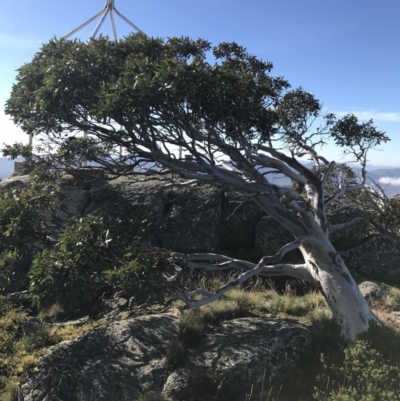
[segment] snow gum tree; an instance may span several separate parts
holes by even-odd
[[[349,191],[362,188],[365,184],[367,151],[390,139],[368,122],[359,122],[353,114],[338,119],[332,114],[323,115],[321,103],[311,94],[300,88],[292,89],[285,79],[271,75],[272,65],[257,58],[235,43],[222,43],[214,47],[207,41],[184,38],[158,39],[136,34],[116,43],[103,38],[85,43],[75,41],[53,40],[43,46],[30,63],[21,67],[10,97],[6,104],[6,112],[27,133],[40,133],[61,146],[66,135],[80,131],[85,132],[103,144],[122,147],[124,152],[114,170],[120,168],[119,174],[135,174],[133,166],[152,165],[158,168],[141,170],[143,174],[157,174],[169,185],[193,185],[204,183],[239,191],[292,233],[293,241],[284,246],[274,255],[266,255],[256,264],[217,254],[176,254],[175,259],[194,269],[221,270],[235,267],[244,271],[238,278],[212,293],[197,289],[178,295],[190,306],[195,307],[214,301],[226,291],[255,275],[287,275],[317,284],[323,293],[345,338],[350,339],[367,330],[376,319],[360,292],[344,262],[329,240],[329,234],[336,228],[329,224],[326,213],[327,206]],[[362,165],[362,175],[357,182],[347,180],[345,173],[334,191],[324,192],[336,162],[328,160],[319,152],[325,141],[331,141]],[[300,250],[304,260],[301,264],[282,263],[283,256],[295,249]],[[275,185],[270,175],[272,171],[292,179],[293,187]],[[105,166],[115,161],[104,154],[96,160]],[[192,156],[191,160],[178,158],[177,148]],[[312,168],[307,167],[301,160],[312,160]],[[97,159],[92,151],[90,159]]]

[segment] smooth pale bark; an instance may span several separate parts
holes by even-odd
[[[366,301],[360,292],[358,287],[341,257],[333,247],[329,240],[320,239],[323,246],[316,246],[312,244],[305,244],[299,248],[304,258],[309,271],[319,284],[327,302],[333,314],[335,322],[340,326],[342,336],[347,339],[352,339],[359,334],[368,330],[372,321],[379,325],[379,323]]]

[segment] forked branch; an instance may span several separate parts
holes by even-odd
[[[316,283],[305,264],[273,264],[279,261],[289,252],[300,247],[302,244],[317,244],[318,240],[310,236],[304,236],[298,238],[294,241],[285,245],[273,256],[266,256],[261,259],[258,264],[255,264],[221,255],[209,253],[185,255],[181,254],[176,254],[171,259],[175,262],[184,263],[188,268],[201,269],[211,271],[223,270],[231,268],[246,270],[235,279],[224,285],[214,292],[198,288],[191,291],[176,292],[176,298],[181,300],[186,303],[189,307],[197,307],[205,305],[216,300],[229,290],[243,283],[252,277],[258,275],[268,276],[287,275],[313,283]],[[201,299],[195,300],[192,298],[198,295],[203,295]]]

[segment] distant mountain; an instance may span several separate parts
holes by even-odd
[[[367,170],[367,184],[370,185],[373,181],[381,184],[385,191],[386,195],[390,198],[397,194],[400,194],[400,167],[377,166],[369,165],[366,170]],[[268,179],[275,184],[287,186],[291,185],[291,180],[281,174],[271,173],[268,175]],[[353,170],[356,174],[361,175],[361,168],[357,167],[353,167]],[[306,166],[306,167],[311,168],[314,164],[307,162],[302,164]],[[262,171],[267,171],[271,169],[266,169]]]

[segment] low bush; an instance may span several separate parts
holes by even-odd
[[[62,216],[66,217],[64,199],[58,189],[54,176],[43,177],[36,172],[32,172],[28,185],[19,185],[0,190],[0,291],[4,294],[26,288],[28,282],[27,275],[33,256],[40,250],[52,244],[52,239],[62,224]]]
[[[108,217],[87,215],[64,229],[55,246],[44,250],[36,256],[29,271],[30,285],[29,292],[33,305],[42,309],[57,304],[67,313],[72,313],[85,308],[91,308],[95,306],[104,291],[112,291],[113,286],[130,296],[144,294],[156,294],[162,285],[164,279],[165,267],[161,261],[169,255],[153,248],[141,246],[130,234],[128,225],[118,220]]]
[[[373,326],[368,332],[360,336],[350,344],[341,346],[336,352],[336,361],[332,361],[333,355],[323,355],[321,360],[324,372],[318,376],[316,389],[314,393],[315,400],[340,401],[400,401],[400,332],[392,328],[385,326],[381,327]]]

